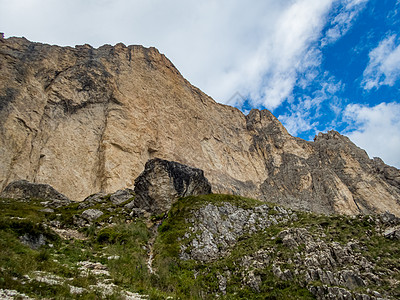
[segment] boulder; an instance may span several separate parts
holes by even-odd
[[[194,195],[211,194],[211,187],[202,170],[184,165],[176,162],[164,160],[156,158],[148,161],[145,165],[145,169],[135,181],[135,187],[134,191],[136,195],[135,200],[135,207],[144,209],[152,213],[159,214],[168,211],[176,200],[180,197]]]
[[[27,200],[33,198],[42,199],[50,202],[45,205],[53,207],[58,207],[70,204],[72,201],[64,195],[60,193],[51,186],[47,184],[32,183],[25,180],[18,180],[10,183],[4,190],[0,195],[1,197],[5,198],[9,198],[23,200]]]
[[[100,192],[91,195],[87,197],[79,204],[78,209],[86,209],[96,205],[99,203],[102,203],[106,201],[105,199],[107,195],[104,193]]]
[[[97,209],[88,209],[84,211],[83,211],[81,215],[80,216],[76,215],[74,217],[74,224],[80,227],[86,226],[86,227],[90,225],[96,220],[104,214],[103,212]]]
[[[95,209],[90,209],[83,211],[81,216],[87,220],[89,221],[93,221],[97,219],[104,214],[103,213],[103,212],[99,210]]]
[[[400,223],[400,218],[395,216],[395,215],[387,211],[381,214],[380,215],[380,221],[385,225],[399,225]]]
[[[42,246],[46,244],[46,239],[44,235],[40,233],[41,234],[37,234],[27,233],[22,236],[19,237],[19,239],[24,245],[28,246],[32,249],[37,250]]]
[[[383,232],[383,236],[386,238],[396,240],[400,240],[400,226],[394,226],[396,227],[390,227],[388,228]]]
[[[134,191],[131,189],[127,188],[123,190],[119,190],[114,193],[110,195],[110,200],[113,204],[118,205],[119,205],[125,202],[134,197]]]
[[[115,205],[120,205],[132,198],[134,197],[134,191],[131,189],[127,188],[122,190],[118,190],[112,194],[108,194],[101,192],[93,194],[85,198],[79,205],[79,209],[86,209],[97,205],[100,203],[107,203],[105,202],[110,201]]]

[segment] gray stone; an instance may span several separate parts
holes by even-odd
[[[119,190],[114,193],[110,195],[110,199],[113,204],[118,205],[119,205],[125,202],[134,197],[134,191],[130,189],[126,188],[128,189],[120,190]]]
[[[134,217],[142,217],[145,213],[145,211],[141,209],[137,208],[133,208],[131,212],[130,211],[129,216]]]
[[[311,293],[318,299],[323,300],[328,299],[337,300],[335,299],[342,300],[349,300],[353,299],[352,293],[347,290],[343,288],[336,287],[332,287],[325,285],[321,286],[309,286],[308,288]]]
[[[396,217],[395,215],[387,211],[380,215],[380,219],[383,224],[388,225],[396,225],[400,224],[400,218]]]
[[[390,227],[385,230],[383,234],[384,237],[387,238],[396,240],[400,240],[400,226],[396,226],[394,227]]]
[[[218,273],[217,276],[219,283],[219,288],[220,292],[224,295],[226,294],[227,281],[226,277],[225,277],[222,275]]]
[[[124,206],[125,208],[130,210],[134,208],[135,206],[135,200],[132,200],[132,201],[128,203]]]
[[[282,239],[282,243],[286,246],[290,248],[295,248],[299,246],[301,244],[305,244],[312,241],[312,237],[311,236],[306,229],[300,228],[290,228],[292,229],[285,230],[281,232],[278,236],[278,237]]]
[[[350,289],[354,289],[361,286],[365,286],[366,285],[364,282],[354,271],[350,270],[343,270],[341,273],[341,280],[340,284]]]
[[[73,202],[64,195],[55,190],[54,188],[47,184],[32,183],[25,180],[18,180],[10,183],[3,191],[0,196],[4,198],[9,198],[21,200],[28,200],[32,198],[39,199],[47,200],[46,205],[55,208],[67,205]]]
[[[75,215],[73,219],[75,225],[79,227],[89,226],[94,221],[96,220],[103,215],[103,212],[97,209],[88,209],[84,211],[83,211],[81,215]]]
[[[83,211],[81,215],[81,217],[85,219],[90,222],[91,222],[97,219],[103,215],[103,212],[99,210],[95,209],[88,209],[84,211]]]
[[[26,295],[15,290],[4,289],[0,289],[0,299],[5,300],[21,299],[22,300],[32,300],[35,298],[32,298]]]
[[[162,213],[168,211],[173,203],[180,197],[194,195],[211,194],[211,187],[202,170],[190,167],[176,162],[168,161],[156,158],[148,161],[145,166],[145,169],[139,177],[135,181],[135,206],[156,214]]]
[[[258,275],[256,275],[254,270],[250,270],[252,271],[249,271],[246,277],[246,282],[251,288],[257,292],[261,291],[260,290],[260,287],[262,282],[261,277]]]
[[[101,192],[97,193],[96,193],[87,197],[79,204],[78,209],[83,209],[88,208],[97,204],[105,202],[105,200],[106,194]]]
[[[44,235],[42,234],[31,234],[27,233],[22,236],[19,237],[20,242],[28,246],[32,249],[37,250],[42,246],[46,244],[46,239]]]

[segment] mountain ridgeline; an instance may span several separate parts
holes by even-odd
[[[218,103],[185,80],[172,63],[155,49],[140,46],[106,45],[96,49],[90,46],[62,47],[30,42],[24,38],[8,38],[0,37],[0,189],[4,190],[7,185],[16,180],[27,180],[34,183],[48,184],[72,200],[82,200],[88,195],[100,192],[107,193],[126,188],[133,188],[135,180],[144,169],[145,164],[149,159],[158,158],[177,162],[203,170],[211,185],[214,193],[234,194],[280,204],[290,208],[329,214],[335,213],[352,215],[389,212],[400,216],[400,171],[377,158],[372,159],[346,137],[334,131],[317,135],[312,143],[292,136],[268,110],[252,110],[247,116],[235,108]]]

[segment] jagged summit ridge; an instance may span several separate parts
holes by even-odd
[[[154,48],[145,48],[141,46],[107,45],[95,49],[87,45],[73,47],[61,47],[29,42],[21,38],[0,38],[0,188],[4,189],[8,183],[20,179],[49,184],[72,200],[81,200],[90,194],[133,187],[135,178],[142,172],[147,161],[156,157],[189,165],[203,170],[215,193],[229,193],[273,201],[293,207],[328,213],[336,212],[350,214],[390,211],[400,216],[399,170],[387,166],[382,162],[369,159],[366,153],[345,137],[333,132],[317,137],[315,142],[308,142],[291,136],[277,119],[267,110],[253,110],[246,116],[235,108],[219,104],[185,80],[171,62]]]

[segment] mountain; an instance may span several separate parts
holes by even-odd
[[[30,42],[24,38],[0,38],[0,190],[4,189],[11,181],[23,179],[36,183],[49,184],[72,200],[83,200],[86,196],[99,192],[109,193],[124,188],[131,188],[149,159],[158,158],[174,161],[204,170],[214,193],[234,194],[277,203],[293,208],[329,214],[334,213],[349,214],[391,212],[400,216],[400,171],[383,163],[380,159],[372,159],[346,137],[334,131],[317,135],[313,143],[292,136],[268,110],[252,110],[247,116],[235,108],[218,103],[185,80],[171,62],[154,48],[145,48],[141,46],[107,45],[95,49],[88,45],[62,47]]]

